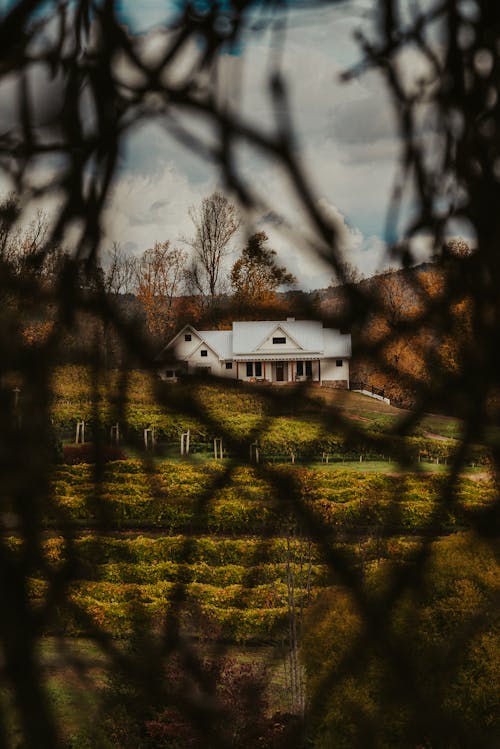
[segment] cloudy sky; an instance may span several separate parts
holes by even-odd
[[[255,31],[250,23],[237,48],[220,54],[217,74],[227,101],[238,107],[243,119],[271,132],[273,127],[272,107],[268,92],[268,76],[279,49],[279,67],[287,85],[292,108],[291,121],[296,132],[301,157],[313,185],[318,206],[338,226],[346,258],[368,276],[390,263],[385,254],[385,218],[399,151],[390,105],[383,83],[373,72],[344,84],[339,76],[361,58],[354,36],[356,29],[371,30],[375,0],[355,0],[311,7],[312,3],[288,0],[285,35],[279,38],[268,29]],[[160,122],[149,122],[129,134],[122,145],[119,166],[105,218],[105,245],[118,240],[130,253],[138,254],[158,241],[169,240],[176,244],[193,231],[188,208],[199,205],[202,198],[221,186],[216,168],[200,155],[179,144]],[[288,229],[307,231],[306,220],[279,163],[248,147],[238,151],[239,171],[268,207],[253,217],[252,229],[266,230],[285,265],[297,276],[303,289],[328,286],[332,273],[306,252]],[[175,16],[176,0],[120,0],[121,17],[130,34],[142,40],[143,49],[153,56],[165,43],[165,26]],[[192,120],[185,123],[190,131],[210,141],[213,135],[204,123]],[[43,81],[37,81],[33,92],[41,110],[51,98],[45,95]],[[232,260],[244,240],[242,236],[235,244]]]
[[[289,4],[285,37],[280,54],[280,68],[288,86],[292,109],[292,120],[297,133],[301,154],[323,211],[340,225],[347,259],[356,264],[364,274],[370,274],[384,265],[384,227],[388,198],[394,177],[397,149],[390,104],[381,81],[372,73],[349,83],[341,83],[340,74],[361,56],[353,35],[357,28],[369,29],[374,2],[352,2],[328,7],[304,8],[300,2]],[[151,123],[134,132],[128,139],[124,149],[106,225],[108,237],[122,243],[131,253],[137,253],[161,239],[175,240],[193,230],[187,211],[219,185],[216,168],[174,141],[159,123]],[[279,164],[250,149],[241,150],[238,162],[242,174],[270,207],[267,221],[257,215],[256,226],[266,230],[284,262],[306,288],[327,286],[332,273],[297,246],[292,234],[277,229],[278,224],[305,229],[304,218]],[[278,38],[269,31],[247,30],[237,51],[228,51],[219,58],[219,73],[227,98],[234,103],[239,97],[241,116],[260,127],[272,129],[272,111],[267,82]],[[145,0],[134,3],[122,2],[123,19],[132,34],[144,33],[146,46],[161,45],[161,24],[165,19],[165,1]],[[193,132],[210,137],[199,122],[187,124]]]

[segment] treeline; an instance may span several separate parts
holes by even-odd
[[[60,349],[59,361],[76,361],[82,358],[82,351],[91,341],[106,365],[122,363],[120,352],[120,335],[84,302],[89,297],[100,300],[102,308],[111,303],[122,320],[134,321],[146,333],[154,347],[161,348],[178,328],[187,322],[200,326],[225,327],[236,317],[240,319],[283,316],[291,310],[290,301],[277,290],[293,286],[297,279],[278,263],[276,252],[269,245],[265,232],[245,233],[235,207],[223,194],[215,192],[190,211],[193,227],[193,236],[159,241],[135,257],[130,255],[116,242],[100,256],[76,257],[56,239],[45,214],[39,213],[29,226],[18,226],[20,208],[15,197],[7,197],[0,206],[0,264],[2,271],[27,287],[25,297],[12,296],[12,311],[20,321],[20,330],[28,344],[35,345],[47,340],[56,324],[67,323],[68,330]],[[68,291],[68,309],[62,310],[55,300],[62,284]],[[232,265],[228,263],[229,254],[236,252],[238,256]],[[31,280],[43,293],[32,294]]]
[[[350,378],[380,388],[391,401],[411,408],[431,384],[464,379],[466,384],[477,363],[476,343],[473,332],[475,302],[464,279],[469,274],[473,276],[477,262],[475,254],[463,239],[457,238],[447,242],[432,262],[404,269],[392,269],[366,280],[353,273],[351,284],[355,287],[361,306],[363,299],[372,299],[364,319],[359,316],[351,329],[355,355]],[[332,288],[321,300],[321,309],[325,316],[346,314],[346,298],[345,288]],[[447,390],[443,385],[443,394],[433,407],[437,411],[453,413],[453,406],[447,402]]]

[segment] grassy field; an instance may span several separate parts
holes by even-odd
[[[406,411],[356,392],[314,387],[308,388],[302,398],[287,399],[291,389],[277,391],[269,388],[264,393],[256,388],[254,392],[229,390],[220,385],[198,386],[198,396],[193,399],[201,404],[209,416],[219,418],[222,414],[226,419],[235,415],[260,416],[269,413],[269,396],[274,408],[278,406],[284,416],[314,423],[324,413],[325,404],[366,428],[391,429],[407,415]],[[61,419],[82,418],[85,413],[90,414],[92,402],[97,399],[101,406],[118,402],[122,396],[121,385],[121,372],[111,371],[95,387],[88,372],[83,367],[64,367],[55,371],[53,383],[55,415]],[[134,419],[158,416],[155,389],[158,385],[157,381],[147,373],[137,370],[129,373],[126,388],[126,396]],[[419,434],[427,433],[450,439],[461,437],[461,425],[457,419],[441,415],[426,415],[419,424]],[[167,403],[166,412],[173,414],[172,409],[179,398],[184,398],[187,393],[192,394],[192,386],[169,385],[162,388]]]
[[[364,460],[362,461],[346,461],[331,463],[313,463],[309,465],[316,470],[336,471],[345,470],[366,473],[395,474],[407,472],[398,463],[389,461]],[[445,474],[449,469],[448,465],[441,463],[430,463],[422,461],[415,468],[415,473]],[[467,476],[471,475],[488,477],[480,466],[468,466],[463,470],[463,475]]]
[[[451,461],[459,445],[460,423],[456,420],[442,416],[426,415],[404,438],[397,434],[398,423],[409,414],[384,403],[358,393],[310,387],[291,397],[292,389],[241,389],[212,384],[185,385],[164,385],[139,370],[128,373],[127,397],[120,399],[119,372],[110,372],[92,387],[87,371],[77,367],[59,369],[54,377],[54,396],[52,410],[55,437],[68,447],[75,438],[76,421],[85,420],[87,439],[109,441],[111,425],[119,423],[123,447],[128,457],[144,457],[144,429],[155,429],[156,447],[149,457],[164,457],[174,461],[180,457],[180,438],[189,430],[192,460],[199,462],[213,455],[213,437],[223,438],[226,454],[246,461],[252,443],[258,440],[261,461],[275,463],[319,463],[325,454],[334,461],[342,459],[355,471],[361,470],[356,464],[362,458],[367,470],[391,473],[395,470],[394,457],[401,447],[415,464],[415,470],[443,471],[438,465]],[[470,448],[465,466],[485,465],[488,461],[488,448],[478,445]]]

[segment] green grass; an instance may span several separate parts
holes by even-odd
[[[414,471],[403,470],[398,463],[390,461],[344,461],[346,462],[327,463],[317,463],[311,464],[311,468],[318,470],[335,471],[343,470],[354,471],[364,473],[383,473],[387,474],[413,472],[418,473],[445,473],[449,470],[449,466],[442,463],[427,463],[423,462],[416,464]],[[485,468],[468,466],[463,472],[465,474],[473,474],[482,472]]]

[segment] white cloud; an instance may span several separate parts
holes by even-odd
[[[363,6],[362,2],[340,9],[331,6],[311,12],[291,12],[284,45],[278,52],[274,35],[246,33],[242,55],[221,55],[218,65],[220,95],[253,125],[272,133],[275,125],[268,83],[271,60],[277,59],[287,83],[291,106],[291,119],[297,131],[298,150],[310,176],[316,201],[338,226],[345,258],[367,275],[389,263],[383,241],[384,221],[398,157],[398,149],[390,104],[382,79],[373,73],[347,83],[340,82],[340,73],[358,59],[359,54],[352,31],[363,22],[351,9]],[[120,167],[105,211],[105,245],[116,239],[135,254],[151,246],[154,242],[169,239],[174,242],[193,231],[188,210],[219,185],[216,167],[167,135],[158,122],[139,127],[127,137],[121,150]],[[300,234],[310,232],[305,213],[278,161],[246,145],[236,150],[240,172],[272,212]],[[285,263],[299,278],[303,287],[326,286],[332,276],[331,269],[305,250],[294,231],[285,232],[269,221],[264,227]],[[166,33],[153,29],[138,44],[149,59],[157,58],[165,46]],[[58,95],[45,98],[43,74],[37,89],[41,121],[51,120]],[[214,132],[201,118],[191,117],[181,120],[207,144],[214,143]],[[160,8],[153,0],[145,10],[145,26]],[[116,68],[121,76],[130,76],[129,65],[117,59]],[[190,51],[176,74],[187,70]]]
[[[171,162],[165,164],[161,171],[150,175],[136,174],[126,174],[117,180],[109,199],[104,218],[104,223],[107,242],[118,241],[133,253],[137,254],[153,245],[155,241],[170,240],[176,244],[180,237],[191,234],[193,228],[188,213],[189,207],[198,204],[203,196],[210,192],[215,185],[206,182],[193,186],[185,175]]]

